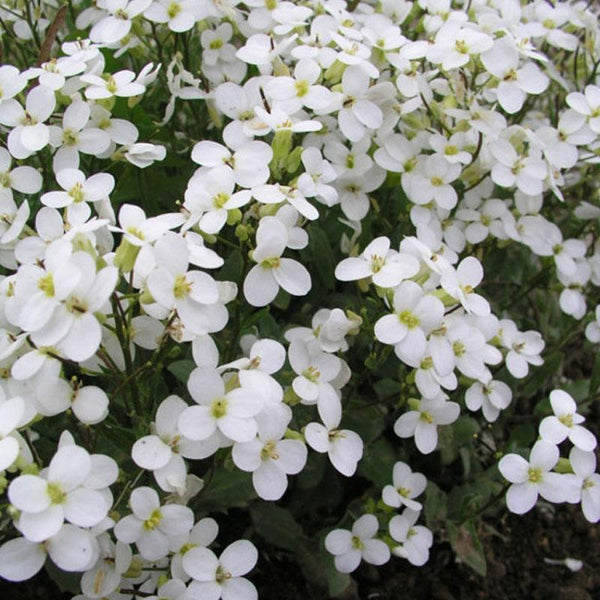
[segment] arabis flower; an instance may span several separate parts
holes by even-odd
[[[194,597],[210,598],[212,600],[235,600],[256,600],[258,596],[256,589],[252,583],[243,576],[253,569],[258,559],[258,553],[254,545],[249,540],[238,540],[227,547],[221,554],[219,558],[209,549],[200,547],[189,550],[183,558],[183,568],[188,575],[194,579],[188,588]]]
[[[543,419],[539,427],[540,436],[544,439],[555,444],[559,444],[567,438],[577,447],[584,452],[590,452],[594,450],[597,444],[595,436],[580,424],[586,419],[581,415],[577,413],[577,405],[571,396],[567,393],[561,390],[553,390],[550,394],[550,401],[554,414]]]
[[[416,445],[421,453],[428,454],[434,451],[437,445],[438,439],[437,427],[441,425],[447,425],[457,420],[461,411],[458,403],[437,399],[421,399],[418,410],[408,411],[398,418],[394,425],[394,431],[400,438],[406,438],[414,436]]]
[[[158,494],[155,490],[149,487],[141,487],[133,490],[130,497],[129,504],[133,513],[121,519],[114,527],[115,536],[119,541],[130,544],[135,543],[140,554],[145,560],[156,561],[165,557],[177,542],[179,536],[189,533],[193,525],[194,519],[192,510],[188,507],[175,504],[161,506]]]
[[[325,547],[334,557],[335,565],[338,571],[348,573],[356,570],[362,560],[375,565],[382,565],[390,559],[390,549],[383,541],[375,539],[379,526],[378,520],[374,515],[366,514],[359,518],[354,524],[351,531],[344,529],[336,529],[330,532],[325,539]]]
[[[277,295],[280,286],[289,293],[296,296],[302,296],[307,294],[311,287],[311,281],[310,274],[303,265],[292,259],[281,257],[288,243],[287,228],[275,217],[264,217],[260,222],[256,235],[256,247],[252,254],[252,258],[256,263],[245,278],[243,288],[246,299],[252,306],[265,306],[274,300]]]
[[[393,468],[393,485],[387,485],[383,488],[382,495],[383,501],[390,507],[398,508],[404,505],[409,508],[416,511],[421,511],[422,505],[414,499],[423,493],[428,482],[422,473],[413,473],[409,465],[401,461],[397,461]]]
[[[359,257],[350,257],[343,260],[336,266],[335,277],[341,281],[351,281],[371,277],[374,284],[380,287],[389,288],[397,286],[405,279],[412,277],[418,273],[420,266],[418,262],[413,256],[403,253],[399,253],[390,249],[390,240],[386,237],[379,237],[370,242]]]
[[[392,518],[389,523],[389,531],[392,538],[400,544],[392,548],[392,554],[405,558],[414,566],[422,566],[429,560],[429,550],[433,543],[433,536],[430,530],[423,526],[414,525],[419,516],[420,512],[409,508],[406,508],[401,515],[397,515]]]
[[[539,495],[551,502],[560,503],[566,500],[565,485],[562,475],[550,471],[557,464],[559,457],[559,450],[555,444],[542,440],[535,443],[531,451],[529,461],[516,454],[507,454],[500,460],[498,467],[503,477],[512,483],[507,492],[506,499],[507,506],[510,511],[519,514],[527,513],[536,503]]]

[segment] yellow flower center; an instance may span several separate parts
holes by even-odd
[[[191,292],[191,283],[187,281],[185,275],[178,275],[175,279],[174,287],[173,292],[176,299],[182,299],[188,296]]]
[[[47,493],[50,499],[52,505],[57,505],[62,504],[65,502],[67,495],[61,488],[60,484],[56,483],[47,483]]]
[[[52,274],[49,273],[44,276],[38,280],[37,287],[48,297],[54,297],[55,291]]]
[[[228,403],[226,398],[216,398],[211,403],[210,412],[211,416],[215,419],[219,419],[225,416],[227,412],[227,407]]]
[[[156,529],[159,525],[162,519],[162,515],[159,508],[156,508],[147,519],[143,522],[143,526],[145,530],[150,531]]]
[[[419,326],[420,321],[418,317],[408,310],[405,310],[398,314],[398,320],[409,329],[413,329]]]

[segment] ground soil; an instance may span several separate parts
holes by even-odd
[[[448,543],[434,543],[430,560],[424,567],[416,568],[398,558],[377,569],[363,564],[354,575],[354,584],[343,594],[345,600],[600,600],[600,526],[588,523],[581,514],[579,507],[561,506],[555,509],[545,507],[539,508],[524,516],[506,515],[493,529],[484,525],[481,532],[487,560],[488,576],[482,577],[463,564],[458,564]],[[328,600],[328,595],[299,576],[291,562],[270,559],[268,564],[263,563],[252,576],[260,591],[260,600]],[[563,559],[567,557],[576,558],[584,562],[581,571],[573,572],[563,565],[551,565],[544,562],[544,558]]]

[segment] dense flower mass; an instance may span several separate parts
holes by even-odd
[[[378,566],[396,557],[423,566],[437,534],[448,535],[458,555],[480,551],[476,525],[497,496],[518,515],[543,502],[579,504],[587,521],[600,521],[600,477],[596,472],[596,437],[586,418],[598,394],[600,362],[587,360],[600,341],[600,195],[600,30],[596,5],[579,0],[303,0],[73,0],[63,7],[51,0],[6,0],[0,11],[0,288],[0,491],[4,510],[0,528],[0,577],[17,583],[34,577],[47,561],[78,578],[63,580],[77,600],[130,598],[254,600],[259,592],[247,576],[262,560],[255,544],[283,548],[301,561],[319,552],[319,578],[339,594],[362,561]],[[223,518],[222,542],[215,519],[232,507],[247,509],[239,524]],[[474,547],[457,544],[452,532],[467,532]],[[361,477],[359,498],[343,482]],[[422,458],[439,450],[439,469]],[[285,507],[268,504],[284,497],[293,498]]]

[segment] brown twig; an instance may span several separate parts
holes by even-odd
[[[58,31],[64,26],[66,18],[67,6],[63,5],[59,9],[52,23],[48,29],[45,39],[41,47],[37,63],[38,67],[49,60],[52,46],[56,38]]]

